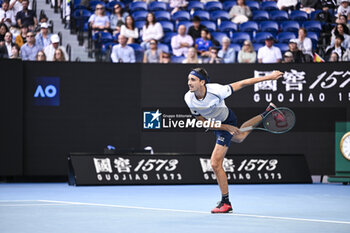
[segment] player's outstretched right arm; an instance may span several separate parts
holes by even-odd
[[[241,80],[230,84],[235,92],[247,86],[249,86],[259,82],[270,80],[276,80],[282,77],[283,76],[283,72],[278,71],[274,71],[270,74],[262,77],[258,77]]]

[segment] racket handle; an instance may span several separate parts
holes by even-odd
[[[253,126],[249,126],[247,127],[238,129],[242,132],[244,132],[249,131],[254,129]]]

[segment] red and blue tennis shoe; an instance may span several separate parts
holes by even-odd
[[[232,208],[231,203],[226,203],[220,202],[217,207],[212,210],[211,213],[215,214],[226,213],[232,213]]]

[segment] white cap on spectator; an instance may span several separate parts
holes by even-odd
[[[54,43],[59,43],[60,41],[60,39],[58,35],[57,34],[53,34],[51,37],[51,42]]]
[[[40,24],[40,27],[43,28],[47,28],[50,26],[45,22],[44,22]]]
[[[298,44],[298,40],[296,39],[291,39],[290,38],[289,43],[293,43]]]
[[[349,0],[341,0],[340,3],[345,2],[349,2]]]
[[[293,55],[290,51],[286,51],[288,52],[285,52],[284,56],[287,57],[293,57]]]

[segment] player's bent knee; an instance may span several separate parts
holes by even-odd
[[[246,136],[237,135],[230,140],[236,143],[241,143],[245,140]]]
[[[222,166],[222,161],[217,161],[219,160],[212,159],[211,162],[211,167],[212,167],[214,171],[218,171]]]

